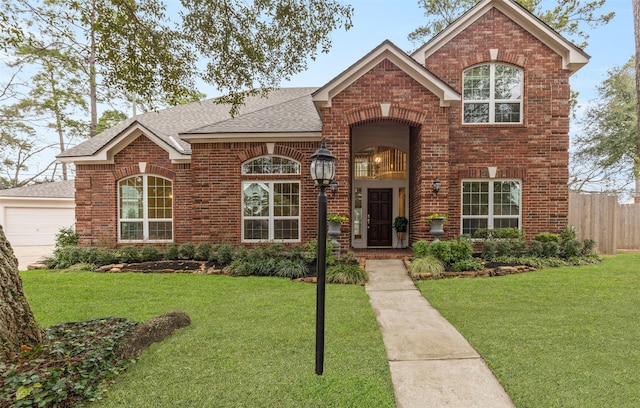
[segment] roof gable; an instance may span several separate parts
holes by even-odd
[[[546,24],[522,6],[513,0],[482,0],[460,17],[418,49],[411,54],[412,57],[424,61],[439,49],[493,8],[497,9],[563,58],[563,68],[570,70],[573,74],[589,61],[590,56],[576,46]]]
[[[460,94],[415,60],[410,57],[391,42],[386,40],[373,50],[333,79],[313,94],[313,101],[318,110],[323,107],[331,107],[331,99],[341,92],[384,60],[387,59],[439,98],[441,107],[450,106],[451,102],[460,101]]]

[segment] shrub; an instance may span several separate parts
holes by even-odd
[[[358,265],[341,263],[337,263],[329,267],[326,272],[326,281],[329,283],[352,284],[365,284],[368,280],[368,273]]]
[[[427,249],[428,255],[432,256],[438,259],[444,263],[450,263],[452,256],[450,243],[447,241],[437,241],[431,243]]]
[[[594,250],[596,242],[592,239],[584,239],[583,242],[582,251],[581,255],[584,256],[590,256],[594,255]]]
[[[118,252],[118,257],[121,262],[126,263],[134,263],[139,262],[139,258],[138,249],[134,246],[123,246]]]
[[[154,246],[150,245],[145,245],[141,250],[139,255],[140,261],[145,262],[152,261],[156,261],[160,259],[161,259],[162,255],[161,255],[159,250]]]
[[[100,266],[112,264],[117,262],[117,257],[115,251],[105,248],[98,248],[96,252],[96,265]]]
[[[452,265],[452,269],[457,272],[466,271],[475,271],[482,270],[484,267],[483,263],[478,260],[473,258],[468,258],[470,259],[465,259],[457,261]]]
[[[241,260],[258,259],[257,252],[254,251],[253,250],[251,254],[245,247],[241,246],[234,248],[231,249],[231,254],[232,260]]]
[[[308,273],[308,268],[306,263],[301,259],[283,259],[278,261],[276,265],[275,276],[288,278],[292,279],[306,276]]]
[[[422,258],[428,256],[428,252],[429,242],[425,240],[421,240],[412,244],[413,254],[414,258]]]
[[[562,241],[560,245],[560,256],[565,259],[567,259],[580,256],[582,252],[582,244],[579,240],[575,239],[571,239],[566,241]]]
[[[450,262],[454,263],[465,260],[468,260],[472,258],[473,251],[473,247],[469,239],[460,235],[457,239],[449,242],[451,254],[451,258]]]
[[[249,274],[259,276],[275,276],[277,269],[277,261],[272,258],[261,258],[257,259],[253,259],[247,262],[249,266]]]
[[[428,277],[439,278],[445,269],[443,262],[439,259],[433,256],[424,256],[426,257],[417,258],[413,261],[411,263],[408,269],[409,274],[411,278],[416,280],[428,278]]]
[[[200,261],[208,261],[209,259],[210,252],[212,247],[210,243],[206,242],[202,242],[195,248],[194,259]]]
[[[308,242],[304,247],[303,256],[304,260],[308,263],[312,263],[316,261],[317,255],[317,239],[314,238],[314,239]]]
[[[188,260],[194,259],[195,251],[195,247],[193,243],[188,242],[180,245],[178,249],[178,253],[179,259]]]
[[[79,242],[79,235],[74,230],[72,226],[67,228],[61,228],[58,232],[55,237],[55,248],[61,248],[69,246],[78,246]]]
[[[83,262],[85,250],[83,248],[75,246],[68,246],[64,247],[61,247],[54,250],[51,258],[44,261],[48,268],[55,269],[64,269],[69,267],[75,264]]]
[[[249,276],[251,273],[250,267],[248,262],[244,260],[235,260],[229,264],[224,268],[224,272],[232,276]]]
[[[230,264],[233,260],[233,249],[231,245],[225,244],[216,244],[214,247],[215,261],[221,266],[225,266]]]
[[[482,255],[481,255],[483,259],[488,261],[493,259],[496,257],[497,251],[497,240],[487,239],[482,242]]]
[[[547,232],[541,232],[543,233],[539,233],[534,236],[534,240],[537,241],[545,243],[546,242],[559,242],[559,236],[556,234],[551,233]]]
[[[167,248],[165,252],[165,259],[170,260],[178,260],[179,258],[179,254],[178,245],[174,243],[172,243],[167,246]]]

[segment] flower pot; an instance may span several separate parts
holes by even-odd
[[[443,218],[435,218],[431,220],[430,221],[430,233],[434,238],[434,242],[435,242],[439,241],[439,237],[444,234],[443,223],[444,225],[445,219]]]

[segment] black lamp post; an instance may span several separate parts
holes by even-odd
[[[334,161],[335,157],[331,153],[326,147],[325,141],[323,138],[321,147],[311,156],[312,160],[310,168],[311,176],[314,181],[315,186],[320,188],[318,199],[318,230],[317,247],[318,251],[317,258],[317,291],[316,314],[316,359],[315,372],[318,376],[323,374],[324,354],[324,334],[325,312],[325,290],[327,233],[326,227],[327,219],[327,196],[325,192],[326,187],[330,187],[335,175],[335,166]]]

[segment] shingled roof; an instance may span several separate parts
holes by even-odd
[[[0,190],[0,197],[25,198],[74,198],[75,193],[73,180],[65,181],[43,183],[2,190]]]
[[[311,99],[311,95],[317,88],[308,87],[306,88],[280,88],[269,92],[267,97],[255,96],[247,97],[234,118],[229,115],[230,105],[216,103],[216,99],[210,99],[151,112],[144,113],[128,119],[80,144],[58,155],[57,158],[66,161],[73,158],[88,157],[96,154],[112,143],[132,127],[139,126],[166,143],[166,147],[175,150],[183,155],[191,155],[190,145],[185,140],[189,134],[235,133],[258,132],[266,133],[277,132],[320,132],[322,124]]]

